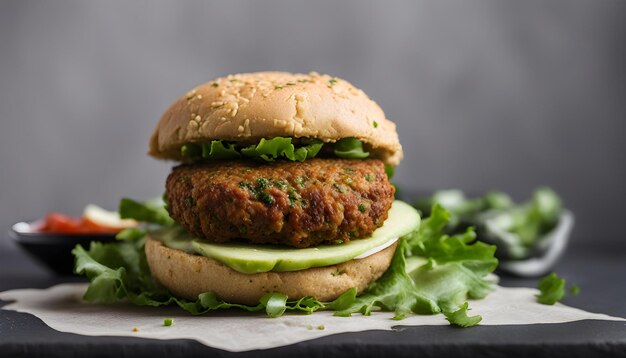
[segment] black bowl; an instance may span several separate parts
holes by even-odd
[[[75,234],[53,233],[40,232],[32,228],[40,226],[38,222],[20,222],[13,225],[8,235],[25,251],[36,260],[42,263],[51,270],[56,273],[62,275],[73,275],[74,259],[70,251],[79,243],[87,249],[91,241],[110,242],[115,241],[115,234],[104,233],[88,234]]]
[[[539,277],[545,275],[551,271],[565,252],[575,220],[573,214],[566,209],[561,215],[559,222],[556,227],[539,239],[531,255],[523,259],[501,259],[498,268],[499,271],[516,276],[523,277]],[[500,245],[504,244],[501,241]]]

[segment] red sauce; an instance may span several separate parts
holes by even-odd
[[[45,218],[42,225],[36,229],[41,232],[58,233],[78,234],[99,233],[115,233],[121,230],[123,228],[103,226],[92,221],[87,218],[75,218],[59,213],[50,213]]]

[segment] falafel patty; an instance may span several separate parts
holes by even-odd
[[[242,160],[176,166],[166,181],[166,194],[170,215],[193,235],[215,242],[225,243],[234,240],[241,240],[253,243],[273,243],[302,248],[323,244],[340,244],[356,238],[365,238],[383,224],[394,199],[394,188],[390,183],[380,160],[355,160],[322,158],[296,162],[279,161],[264,163]]]

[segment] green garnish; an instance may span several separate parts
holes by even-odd
[[[274,203],[274,199],[271,195],[266,192],[258,192],[257,195],[258,200],[267,205],[271,205]]]
[[[255,198],[265,204],[270,205],[274,203],[274,198],[268,193],[264,190],[270,187],[274,182],[274,184],[280,181],[275,181],[270,183],[268,179],[260,177],[262,178],[257,178],[256,183],[256,187],[254,187],[249,183],[243,181],[239,183],[239,187],[246,190],[250,191]]]
[[[252,192],[254,192],[254,189],[251,184],[243,181],[239,183],[239,187],[243,189],[246,189]]]
[[[395,319],[402,319],[411,314],[428,314],[444,312],[460,305],[469,298],[477,299],[486,296],[492,289],[494,282],[486,276],[496,268],[498,261],[494,256],[496,247],[475,241],[475,234],[471,228],[461,235],[447,236],[442,231],[451,215],[440,206],[436,205],[432,210],[432,215],[423,221],[418,231],[406,236],[399,242],[390,266],[380,279],[371,284],[366,292],[357,298],[350,307],[335,313],[340,316],[348,316],[357,312],[368,315],[377,308],[395,312]]]
[[[461,190],[444,190],[435,192],[432,196],[418,200],[415,204],[416,208],[427,215],[431,206],[436,203],[443,205],[453,215],[445,231],[453,233],[461,232],[468,225],[480,228],[480,240],[496,243],[500,254],[515,259],[523,259],[528,257],[537,243],[558,225],[563,210],[560,199],[555,192],[547,188],[539,188],[533,194],[531,200],[517,205],[506,193],[494,191],[481,197],[467,198]]]
[[[306,177],[300,176],[296,178],[296,183],[301,187],[303,187],[304,184],[307,179]]]
[[[230,144],[224,145],[224,143],[220,141],[213,141],[210,143],[206,143],[202,145],[202,157],[208,159],[235,159],[239,157],[239,153],[236,151],[234,144]]]
[[[216,82],[214,82],[210,85],[213,87],[214,87],[214,88],[219,86],[220,85]]]
[[[274,180],[273,183],[273,185],[283,190],[284,190],[288,188],[288,186],[284,181],[280,180]]]
[[[334,153],[337,157],[348,159],[363,159],[368,157],[370,153],[363,150],[363,143],[359,140],[352,137],[339,139],[335,144]]]
[[[124,198],[120,201],[119,210],[120,217],[123,219],[131,218],[139,221],[167,226],[172,225],[174,222],[165,208],[164,203],[162,199],[140,203],[128,198]]]
[[[494,282],[486,276],[497,267],[494,246],[475,241],[476,235],[471,228],[461,234],[446,235],[443,230],[450,219],[450,214],[437,204],[431,209],[431,216],[425,219],[418,230],[401,238],[388,270],[358,298],[354,287],[332,302],[321,302],[312,297],[289,301],[283,293],[267,293],[257,305],[241,305],[223,301],[211,293],[201,293],[195,301],[177,298],[152,278],[146,259],[143,237],[106,244],[92,242],[88,250],[77,244],[72,252],[75,257],[75,273],[86,275],[91,280],[83,298],[89,302],[109,303],[125,300],[137,305],[148,306],[176,305],[195,315],[214,310],[236,308],[251,312],[264,311],[270,317],[277,317],[288,311],[314,312],[318,310],[333,310],[337,316],[349,316],[355,313],[369,315],[378,310],[395,312],[394,319],[401,319],[412,314],[424,314],[445,313],[451,323],[464,327],[477,324],[480,318],[467,316],[466,300],[482,298],[492,289]],[[161,217],[164,203],[158,208],[155,203],[143,204],[125,198],[126,217],[142,221],[147,218],[152,222],[169,222],[161,226],[174,226],[172,219],[165,220]],[[242,181],[239,186],[248,188],[249,184]]]
[[[468,316],[468,302],[465,302],[458,310],[450,312],[448,311],[443,312],[447,320],[453,325],[464,328],[474,326],[478,324],[482,321],[482,317],[480,315],[472,316]]]
[[[362,203],[358,205],[358,210],[363,213],[366,211],[367,211],[367,207]]]
[[[131,227],[122,230],[116,234],[116,239],[119,240],[135,240],[144,237],[147,233],[148,232],[144,229],[139,227]]]
[[[163,325],[168,327],[173,325],[173,319],[171,318],[165,318],[164,321]]]
[[[328,79],[329,87],[331,87],[336,84],[338,80],[336,79],[338,78],[333,78],[329,80]]]
[[[257,179],[257,189],[262,190],[260,189],[265,189],[267,188],[269,183],[268,179],[262,177]]]
[[[305,140],[301,143],[297,144],[292,144],[292,138],[282,137],[277,137],[270,139],[261,139],[258,144],[254,144],[247,146],[241,146],[237,144],[216,140],[206,143],[198,144],[192,143],[181,146],[181,156],[195,160],[223,160],[234,159],[245,157],[269,162],[279,159],[287,159],[293,161],[302,161],[313,158],[318,154],[324,144],[321,140],[314,139]],[[361,159],[366,158],[371,154],[363,149],[363,143],[359,140],[355,138],[344,138],[338,140],[334,145],[334,153],[337,157],[349,159]]]
[[[376,128],[378,127],[378,122],[377,121],[373,121],[373,127]]]
[[[202,147],[198,145],[192,144],[186,144],[181,147],[181,155],[184,157],[190,157],[188,158],[200,156],[202,155]]]
[[[579,294],[580,292],[580,287],[577,285],[572,285],[570,288],[570,294],[574,295],[575,296]]]
[[[181,156],[196,160],[221,160],[236,159],[242,157],[246,157],[266,161],[274,161],[275,159],[282,158],[294,161],[303,161],[315,157],[323,145],[322,141],[316,140],[311,140],[297,146],[294,145],[291,138],[280,137],[276,137],[271,139],[261,139],[258,144],[253,144],[248,146],[242,147],[236,144],[217,140],[201,144],[186,144],[181,147]]]
[[[564,297],[565,293],[565,280],[559,277],[553,272],[540,280],[538,286],[540,293],[536,297],[538,302],[544,304],[549,305],[553,305]]]
[[[325,328],[325,326],[324,325],[320,325],[316,328],[319,330],[324,330]]]
[[[392,166],[388,164],[386,164],[385,167],[385,172],[388,178],[388,179],[392,179],[395,173],[395,167]]]

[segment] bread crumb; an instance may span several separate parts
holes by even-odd
[[[139,332],[139,328],[137,327],[133,327],[132,331],[135,332]]]

